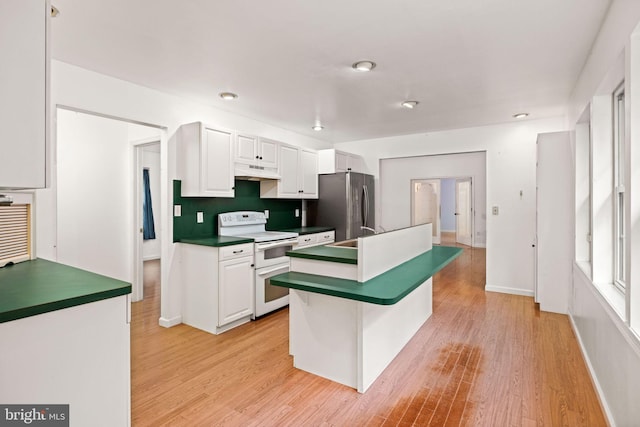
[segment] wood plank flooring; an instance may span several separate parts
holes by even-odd
[[[132,338],[132,425],[137,426],[532,426],[606,426],[606,422],[567,317],[538,311],[532,298],[485,292],[485,250],[465,247],[461,256],[434,277],[434,314],[365,394],[293,368],[288,351],[288,310],[282,310],[218,336],[183,325],[167,329],[158,326],[159,310],[158,277],[145,283],[145,301],[133,303]]]

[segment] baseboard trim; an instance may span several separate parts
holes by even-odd
[[[581,336],[573,317],[570,312],[568,316],[575,336],[579,345],[581,353],[587,367],[593,385],[596,390],[601,407],[607,419],[609,425],[615,427],[616,425],[611,409],[607,403],[603,390],[599,382],[585,347]]]
[[[497,286],[485,285],[485,291],[489,292],[493,292],[509,294],[524,296],[533,297],[535,292],[516,288],[503,287]]]
[[[486,244],[482,243],[483,244],[479,244],[477,243],[472,246],[475,248],[485,248],[486,250]]]
[[[161,317],[159,319],[159,325],[163,327],[168,328],[175,326],[182,323],[182,319],[181,315],[170,319],[168,319]]]

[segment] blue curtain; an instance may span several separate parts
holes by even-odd
[[[152,204],[150,184],[149,179],[149,169],[143,169],[143,185],[144,189],[143,212],[143,239],[145,240],[156,239],[155,232],[154,221]]]

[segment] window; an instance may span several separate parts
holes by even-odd
[[[620,290],[625,291],[626,263],[626,247],[625,198],[625,112],[625,103],[624,82],[613,92],[613,113],[614,177],[614,276],[613,282]]]

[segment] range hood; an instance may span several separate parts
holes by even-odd
[[[276,168],[268,168],[260,166],[238,163],[234,164],[234,173],[235,177],[239,179],[250,180],[266,180],[270,179],[277,180],[281,178],[281,177]]]

